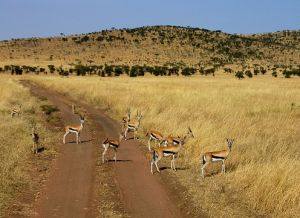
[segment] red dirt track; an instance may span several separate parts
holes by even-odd
[[[66,139],[66,145],[62,143],[63,129],[61,135],[57,136],[61,138],[61,143],[58,156],[51,167],[49,178],[35,207],[36,217],[93,217],[100,216],[96,211],[96,197],[95,183],[97,158],[97,148],[102,150],[102,146],[98,142],[103,140],[107,137],[117,139],[120,129],[119,123],[108,117],[101,111],[83,103],[78,104],[82,110],[87,112],[87,119],[81,137],[82,143],[77,145],[75,141],[75,135],[68,135]],[[118,151],[117,163],[111,162],[107,163],[113,172],[115,179],[110,182],[115,182],[121,197],[115,201],[121,201],[127,214],[131,217],[154,217],[156,218],[183,217],[173,201],[169,191],[167,191],[158,175],[151,175],[150,170],[149,162],[135,140],[129,140],[122,143]],[[59,108],[64,124],[79,124],[78,116],[73,114],[70,106],[73,102],[70,98],[51,90],[46,89],[26,80],[23,84],[30,88],[33,95],[38,97],[42,96],[47,98],[51,103]]]

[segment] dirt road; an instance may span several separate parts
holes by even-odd
[[[75,136],[68,135],[65,145],[61,143],[58,157],[54,162],[45,189],[42,194],[36,205],[36,217],[97,217],[96,206],[95,177],[95,171],[97,160],[97,150],[102,148],[94,141],[101,141],[108,137],[117,138],[120,128],[118,123],[104,114],[103,112],[83,103],[79,104],[81,110],[87,112],[87,120],[84,127],[82,135],[82,143],[77,145],[75,142]],[[105,163],[110,165],[115,177],[114,181],[119,190],[117,190],[120,194],[120,199],[114,199],[117,201],[121,201],[127,214],[131,217],[162,217],[166,218],[171,217],[183,217],[173,201],[174,197],[168,192],[159,176],[151,174],[149,168],[149,161],[147,160],[136,142],[131,139],[121,144],[118,153],[118,163]],[[29,81],[22,82],[30,88],[33,95],[40,97],[46,97],[51,103],[59,108],[64,124],[79,123],[78,116],[72,113],[71,108],[72,100],[65,96],[54,91],[43,88]],[[63,129],[62,134],[58,136],[62,139]]]

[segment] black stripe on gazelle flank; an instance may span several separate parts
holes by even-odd
[[[152,132],[151,134],[150,134],[152,138],[157,138],[155,135],[154,136]]]
[[[163,154],[170,155],[172,155],[177,154],[175,152],[171,151],[163,151]]]
[[[76,129],[69,127],[70,132],[71,131],[78,132],[78,129]]]
[[[173,139],[173,143],[176,142],[174,143],[179,144],[181,142],[178,140]]]
[[[218,156],[212,155],[212,158],[215,159],[224,160],[225,158],[224,157],[220,157]]]
[[[114,147],[118,148],[119,146],[119,144],[117,144],[110,142],[110,144],[113,148]]]

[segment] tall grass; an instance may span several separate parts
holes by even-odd
[[[30,205],[23,203],[19,194],[24,192],[28,193],[32,190],[34,185],[29,168],[35,167],[31,161],[34,157],[31,151],[32,146],[31,135],[30,136],[32,123],[36,123],[43,145],[47,144],[49,145],[51,140],[46,139],[50,134],[41,123],[41,118],[37,117],[39,105],[36,99],[30,96],[30,92],[26,89],[10,76],[1,75],[0,80],[0,120],[1,118],[0,127],[1,130],[0,139],[0,218],[12,210],[13,207],[18,207],[20,211],[15,211],[19,214],[30,213]],[[20,116],[10,117],[10,112],[13,107],[18,105],[22,103],[22,110]]]
[[[187,126],[191,127],[196,137],[188,142],[177,165],[186,165],[190,170],[177,172],[178,179],[186,186],[193,197],[192,201],[195,206],[204,210],[211,216],[250,216],[257,215],[291,217],[297,216],[300,210],[299,204],[300,200],[300,151],[299,147],[300,137],[300,80],[296,78],[290,80],[261,77],[241,81],[228,77],[219,77],[212,78],[195,77],[189,78],[123,78],[100,78],[96,77],[84,78],[34,77],[33,79],[51,88],[71,95],[76,98],[108,110],[112,115],[118,119],[126,114],[126,110],[129,106],[133,111],[139,109],[143,114],[142,127],[144,132],[150,129],[158,130],[166,134],[183,135],[187,130]],[[227,175],[214,174],[220,172],[220,164],[206,169],[208,173],[215,172],[204,180],[199,177],[199,157],[202,152],[226,148],[225,138],[236,138],[232,152],[227,161]],[[141,137],[145,136],[140,132]]]

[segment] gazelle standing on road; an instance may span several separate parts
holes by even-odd
[[[151,130],[147,132],[146,136],[149,136],[148,144],[148,148],[150,152],[151,150],[151,146],[150,144],[153,139],[155,141],[154,145],[158,144],[157,143],[157,141],[159,146],[164,142],[164,138],[163,134],[158,131],[152,130]]]
[[[180,142],[184,139],[185,139],[185,143],[189,138],[193,137],[194,139],[194,136],[190,127],[188,127],[188,131],[185,136],[181,138],[182,137],[174,137],[171,135],[170,135],[164,139],[164,145],[179,145]]]
[[[176,171],[175,162],[176,157],[177,159],[178,154],[182,147],[190,136],[190,134],[187,134],[181,141],[180,139],[179,145],[173,145],[171,146],[154,148],[154,149],[151,162],[151,172],[153,175],[153,164],[155,164],[157,171],[160,172],[158,165],[157,165],[160,160],[164,157],[168,157],[170,156],[172,157],[171,164],[171,169],[175,171]],[[192,135],[192,132],[191,133]]]
[[[127,116],[124,116],[122,119],[122,133],[126,132],[125,131],[125,130],[127,123],[129,123],[131,120],[131,113],[130,109],[127,109]]]
[[[32,129],[32,133],[31,133],[33,145],[33,148],[32,149],[34,154],[38,153],[38,146],[39,140],[39,136],[36,130],[36,126],[33,126]]]
[[[102,144],[102,145],[104,149],[103,153],[102,154],[102,161],[104,164],[105,160],[105,155],[108,149],[110,149],[114,150],[115,154],[114,157],[115,163],[117,160],[117,150],[120,145],[120,144],[124,137],[123,134],[120,134],[119,136],[119,140],[111,140],[107,138]]]
[[[205,168],[209,163],[222,161],[222,173],[226,174],[225,173],[225,160],[226,160],[228,156],[231,151],[232,146],[234,142],[234,139],[226,139],[227,143],[227,149],[225,150],[209,152],[204,153],[201,157],[203,164],[202,168],[201,169],[202,176],[204,177],[204,170]]]
[[[124,137],[126,141],[127,132],[131,131],[134,132],[134,140],[136,139],[136,135],[137,135],[140,124],[141,118],[142,118],[142,114],[138,111],[137,112],[137,120],[134,122],[126,122],[125,130],[124,133]]]
[[[80,125],[69,125],[65,126],[65,133],[63,137],[63,142],[65,145],[65,137],[70,133],[75,133],[76,135],[76,141],[78,145],[79,141],[81,144],[80,138],[80,134],[83,128],[83,125],[85,121],[85,114],[83,115],[79,114],[80,118]]]
[[[17,107],[13,107],[11,111],[11,118],[13,118],[16,113],[18,116],[19,116],[21,112],[22,104],[21,104]]]

